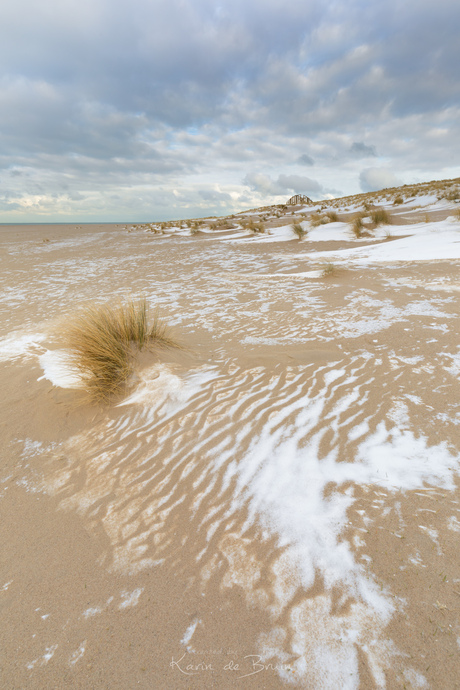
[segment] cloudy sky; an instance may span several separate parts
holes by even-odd
[[[460,176],[460,2],[454,0],[156,0],[10,0],[0,4],[0,222],[75,221],[139,221],[226,214],[246,208],[281,202],[296,192],[323,199],[412,182]]]

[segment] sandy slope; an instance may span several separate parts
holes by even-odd
[[[0,579],[0,683],[2,688],[281,688],[457,688],[460,675],[459,469],[459,275],[460,223],[454,216],[456,205],[427,201],[423,210],[404,205],[388,240],[383,228],[360,240],[352,239],[344,220],[310,230],[309,238],[298,242],[283,218],[271,223],[271,234],[253,235],[237,228],[200,232],[170,229],[163,235],[115,226],[1,228],[2,287],[0,357],[2,397],[0,487],[1,562]],[[106,408],[83,405],[60,355],[59,324],[79,304],[128,294],[145,295],[152,306],[158,305],[187,349],[140,355],[134,381],[124,397]],[[337,272],[326,279],[320,274],[325,261],[333,261]]]

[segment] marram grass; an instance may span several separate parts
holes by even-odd
[[[92,401],[101,402],[107,401],[115,394],[119,393],[132,372],[134,349],[140,350],[145,346],[152,346],[156,345],[169,347],[178,346],[169,334],[167,327],[160,319],[156,311],[152,323],[148,325],[147,307],[146,300],[137,301],[127,300],[115,306],[107,305],[91,305],[84,308],[66,325],[64,336],[65,346],[69,350],[72,366],[81,378],[86,392]]]
[[[297,237],[300,240],[304,238],[308,233],[307,232],[303,227],[301,223],[293,223],[291,227],[294,233]]]

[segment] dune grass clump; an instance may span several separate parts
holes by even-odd
[[[328,217],[320,214],[321,213],[314,212],[310,217],[310,223],[312,227],[318,227],[321,225],[329,223],[330,221]]]
[[[400,195],[398,195],[394,200],[394,205],[400,205],[404,203],[404,200],[402,196]]]
[[[64,336],[65,344],[70,353],[71,364],[81,378],[86,392],[91,400],[97,402],[106,402],[115,394],[119,393],[132,372],[134,352],[146,346],[178,346],[168,333],[167,327],[159,318],[157,311],[152,322],[149,326],[146,300],[137,301],[128,300],[116,306],[104,305],[91,305],[81,310],[67,326]]]
[[[328,262],[322,265],[322,272],[321,274],[323,278],[329,277],[335,274],[336,270],[336,268],[334,264],[330,262]]]
[[[265,227],[262,222],[257,223],[252,219],[250,219],[246,227],[246,229],[255,234],[259,233],[261,234],[265,233]]]
[[[330,222],[338,222],[338,216],[337,212],[333,210],[329,210],[326,214]]]
[[[358,215],[354,217],[351,223],[351,230],[353,234],[357,239],[361,238],[364,230],[363,218],[362,215],[358,214]]]
[[[371,218],[373,223],[377,226],[384,224],[390,224],[391,222],[390,217],[388,213],[385,209],[381,208],[375,208],[371,213]]]
[[[304,238],[307,234],[307,232],[303,227],[301,223],[295,223],[291,226],[294,233],[297,237],[300,240]]]

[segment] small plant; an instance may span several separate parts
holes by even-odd
[[[363,217],[359,214],[353,218],[351,225],[351,230],[353,234],[357,239],[361,238],[364,230]]]
[[[258,223],[256,223],[251,219],[247,225],[247,229],[251,232],[256,233],[263,233],[266,231],[262,222]]]
[[[313,213],[310,218],[310,223],[312,227],[317,227],[323,224],[327,224],[329,222],[329,218],[318,213]]]
[[[394,237],[389,229],[386,229],[385,234],[385,238],[386,240],[390,240]]]
[[[333,210],[329,210],[326,214],[329,220],[329,222],[338,222],[338,216],[337,212]]]
[[[330,262],[328,262],[323,265],[322,270],[322,277],[329,277],[335,274],[336,270],[336,268],[334,264]]]
[[[371,213],[371,218],[373,223],[377,226],[384,224],[390,224],[391,221],[388,213],[384,208],[374,209]]]
[[[394,205],[400,205],[404,203],[404,200],[402,196],[398,195],[394,200]]]
[[[133,346],[139,350],[147,345],[178,346],[169,335],[167,328],[156,312],[152,325],[148,326],[147,313],[147,305],[145,299],[138,302],[130,300],[113,307],[108,305],[94,305],[82,309],[67,326],[64,335],[65,346],[70,352],[71,363],[83,382],[85,390],[91,400],[98,402],[108,401],[112,395],[117,394],[132,373]]]
[[[294,233],[300,241],[301,240],[307,235],[307,232],[303,227],[301,223],[295,223],[291,226]]]

